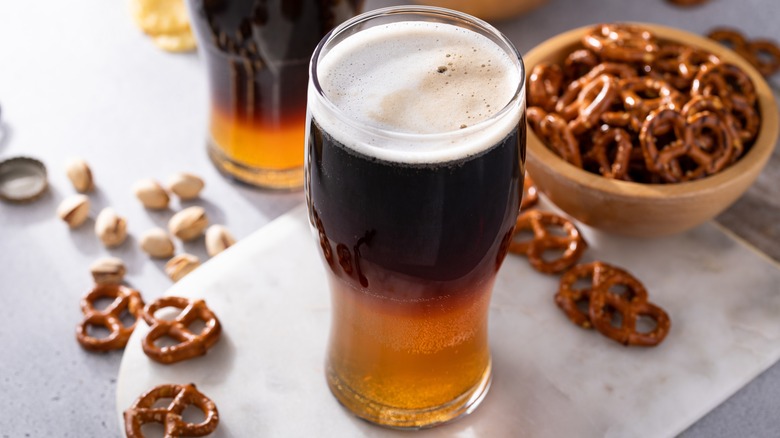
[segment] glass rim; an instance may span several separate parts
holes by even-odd
[[[381,8],[362,13],[346,21],[326,34],[316,47],[310,61],[309,72],[311,84],[313,84],[317,99],[324,104],[329,112],[348,125],[359,130],[387,138],[432,140],[443,139],[456,135],[469,134],[481,130],[506,116],[513,110],[517,100],[523,96],[526,84],[526,72],[524,62],[520,53],[512,42],[499,30],[485,21],[465,13],[450,9],[432,6],[415,6],[405,5]],[[395,131],[378,127],[361,121],[349,116],[336,105],[325,93],[320,84],[318,74],[318,65],[324,48],[337,37],[352,27],[379,17],[403,14],[429,15],[449,18],[466,22],[495,37],[504,45],[503,49],[517,60],[517,65],[520,71],[520,79],[517,87],[506,105],[489,117],[465,128],[455,130],[433,133],[415,133]]]

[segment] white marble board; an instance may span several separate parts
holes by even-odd
[[[780,358],[780,270],[775,264],[727,235],[713,223],[708,223],[677,237],[646,240],[616,237],[580,226],[590,246],[583,261],[602,260],[627,268],[646,284],[652,301],[667,309],[673,326],[665,342],[656,348],[627,348],[570,323],[552,301],[559,279],[534,272],[523,257],[509,256],[499,274],[491,304],[490,337],[494,369],[493,387],[476,413],[449,425],[415,434],[420,437],[563,437],[666,437],[679,433]],[[329,393],[323,374],[324,353],[329,327],[329,296],[322,268],[303,208],[298,208],[235,245],[170,288],[165,294],[204,298],[223,323],[223,337],[207,356],[171,366],[156,364],[143,354],[139,342],[149,329],[141,322],[125,350],[117,384],[117,411],[119,415],[142,393],[158,384],[193,382],[219,405],[221,424],[213,437],[305,437],[400,436],[408,433],[379,428],[350,416]]]

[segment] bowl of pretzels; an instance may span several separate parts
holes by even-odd
[[[528,71],[527,90],[528,106],[527,167],[539,190],[561,209],[587,225],[619,234],[642,237],[670,235],[686,231],[716,216],[744,193],[759,175],[773,151],[778,135],[778,112],[772,91],[756,69],[733,51],[699,35],[654,24],[620,23],[592,25],[563,33],[537,46],[524,57]]]

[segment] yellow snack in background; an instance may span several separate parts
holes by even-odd
[[[183,0],[130,0],[130,7],[132,16],[135,22],[142,31],[152,37],[154,44],[166,51],[179,52],[194,50],[196,46],[196,42],[190,27],[188,14]]]
[[[161,49],[171,52],[182,52],[194,50],[196,47],[196,42],[194,36],[189,27],[187,27],[186,30],[178,33],[170,34],[156,35],[152,37],[154,44]]]

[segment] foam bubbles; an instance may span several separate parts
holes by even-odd
[[[489,119],[507,106],[516,94],[523,74],[516,60],[488,38],[473,31],[447,24],[426,22],[398,22],[369,28],[344,39],[321,58],[318,67],[318,79],[324,94],[347,118],[363,125],[394,133],[390,135],[360,129],[327,110],[310,88],[310,110],[317,123],[339,142],[361,153],[390,161],[413,162],[430,162],[449,161],[478,153],[498,143],[516,127],[524,103],[522,98],[515,100],[510,111],[498,120],[493,119],[488,127],[470,128]]]

